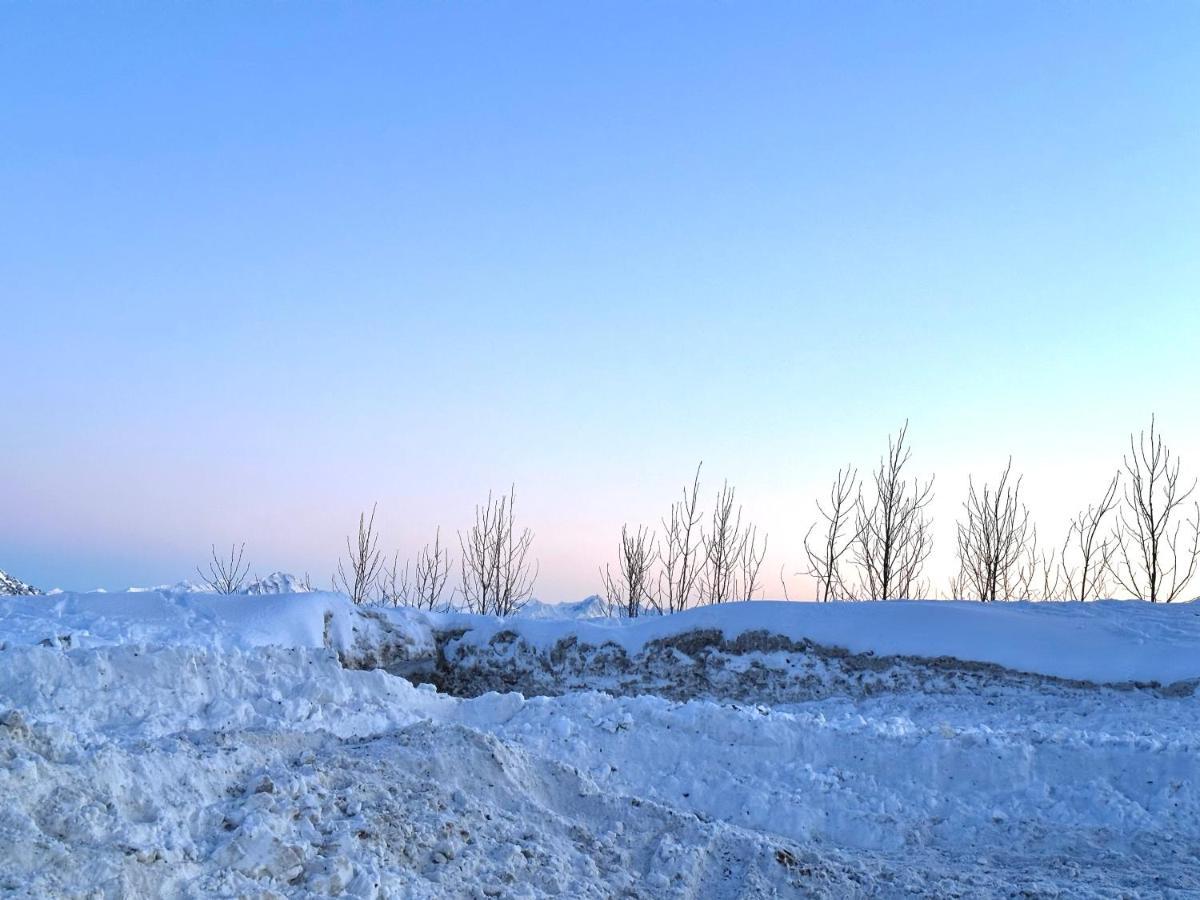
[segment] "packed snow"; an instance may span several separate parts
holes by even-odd
[[[1200,711],[1194,691],[1200,672],[1200,606],[1192,604],[738,604],[631,622],[557,615],[497,619],[355,606],[328,593],[223,596],[168,590],[0,598],[0,891],[29,896],[675,897],[1034,896],[1194,896],[1200,891]],[[486,688],[519,683],[524,694]]]

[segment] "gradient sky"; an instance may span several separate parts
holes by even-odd
[[[910,418],[915,473],[937,473],[935,579],[950,574],[954,523],[969,473],[994,474],[1012,453],[1040,528],[1055,542],[1119,463],[1124,439],[1152,413],[1193,472],[1200,468],[1200,5],[1192,3],[240,3],[4,4],[0,7],[0,409],[0,567],[39,585],[81,589],[167,582],[186,577],[211,544],[245,540],[255,570],[309,571],[323,584],[358,510],[378,500],[385,545],[409,554],[434,532],[465,528],[478,499],[516,482],[518,517],[535,531],[542,598],[573,599],[598,589],[597,566],[612,559],[621,522],[654,524],[703,458],[706,500],[728,476],[752,518],[771,534],[767,592],[778,597],[778,571],[798,571],[813,501],[843,461],[872,466],[903,419]]]

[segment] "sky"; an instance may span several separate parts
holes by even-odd
[[[765,594],[806,596],[802,543],[818,497],[843,463],[869,470],[907,419],[915,474],[936,476],[934,584],[952,574],[954,529],[970,476],[993,479],[1011,455],[1040,533],[1059,543],[1071,514],[1097,497],[1129,438],[1153,413],[1188,471],[1200,474],[1200,6],[1190,3],[214,3],[0,4],[0,567],[47,589],[170,583],[193,573],[212,545],[244,541],[254,572],[307,571],[324,585],[359,511],[377,503],[383,546],[410,556],[439,529],[452,540],[487,494],[515,485],[517,522],[534,530],[542,599],[573,600],[599,589],[598,567],[613,561],[622,523],[656,525],[701,460],[706,502],[728,478],[748,516],[769,534]]]

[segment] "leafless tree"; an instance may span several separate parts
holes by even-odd
[[[672,504],[667,518],[662,521],[665,536],[661,556],[662,563],[653,602],[660,613],[668,614],[685,610],[696,597],[699,579],[703,564],[700,523],[703,516],[698,507],[700,463],[697,468],[691,489],[684,487],[681,500]]]
[[[462,590],[468,610],[474,613],[507,616],[519,610],[529,601],[537,574],[537,562],[531,572],[528,557],[534,534],[526,528],[518,536],[514,531],[515,488],[507,495],[494,500],[490,492],[485,506],[476,508],[474,525],[465,535],[460,532]]]
[[[1009,593],[1017,599],[1038,600],[1055,600],[1060,598],[1061,571],[1057,563],[1056,551],[1052,550],[1047,554],[1039,551],[1037,528],[1031,526],[1030,537],[1016,571],[1014,589]]]
[[[725,482],[717,497],[709,530],[701,532],[701,547],[703,554],[703,568],[698,580],[701,603],[713,604],[736,600],[749,600],[761,588],[758,579],[767,544],[767,535],[759,545],[757,528],[751,524],[742,525],[742,506],[735,507],[736,490]]]
[[[924,483],[914,478],[911,483],[906,480],[905,469],[911,457],[911,449],[905,446],[907,421],[895,439],[889,438],[889,451],[873,475],[875,497],[869,507],[860,492],[856,502],[854,560],[860,571],[861,595],[866,599],[911,598],[926,592],[927,586],[919,577],[932,549],[932,534],[925,510],[932,499],[933,478]]]
[[[211,550],[211,556],[207,574],[197,566],[196,570],[206,587],[213,592],[221,594],[234,594],[241,591],[249,571],[249,563],[243,564],[244,542],[240,545],[232,545],[228,560],[218,554],[213,543]]]
[[[1111,570],[1118,583],[1135,597],[1152,602],[1171,602],[1181,595],[1195,574],[1200,556],[1200,504],[1188,502],[1197,487],[1196,481],[1185,487],[1180,482],[1180,460],[1173,457],[1157,430],[1152,416],[1149,434],[1141,431],[1137,444],[1130,435],[1130,453],[1122,460],[1128,479],[1114,535],[1115,550],[1111,562]]]
[[[704,556],[704,567],[700,585],[702,603],[715,604],[735,599],[737,592],[737,576],[744,548],[745,538],[741,523],[742,511],[741,507],[734,508],[735,490],[725,482],[718,496],[712,513],[710,531],[702,531],[701,540]]]
[[[426,544],[417,555],[415,563],[406,561],[404,566],[400,568],[398,552],[394,554],[391,565],[383,567],[378,581],[381,600],[394,606],[405,606],[433,611],[449,608],[453,601],[453,592],[444,605],[442,599],[449,576],[451,565],[448,551],[440,545],[440,529],[437,530],[433,546]]]
[[[822,522],[813,524],[806,533],[804,547],[808,562],[807,574],[816,580],[816,600],[820,602],[851,598],[851,593],[842,574],[842,559],[859,538],[854,529],[854,512],[861,489],[858,483],[857,470],[848,466],[839,470],[830,491],[827,506],[817,500],[817,506]],[[820,542],[813,541],[813,531],[821,524]]]
[[[948,586],[948,594],[951,599],[956,600],[961,600],[966,599],[967,588],[964,574],[961,570],[951,577]]]
[[[346,537],[347,559],[338,561],[338,568],[333,580],[335,590],[343,592],[356,604],[368,603],[373,597],[383,568],[383,557],[378,548],[378,534],[373,527],[377,504],[372,507],[369,519],[361,512],[356,541],[352,543],[350,536]]]
[[[1099,503],[1090,505],[1072,520],[1059,557],[1064,599],[1082,601],[1101,598],[1107,592],[1107,574],[1110,569],[1114,545],[1102,530],[1105,519],[1117,504],[1118,472],[1109,483]]]
[[[410,565],[407,560],[403,568],[399,564],[399,555],[398,550],[394,555],[390,566],[384,566],[381,570],[378,582],[378,586],[381,602],[395,606],[408,606],[411,593]]]
[[[442,598],[448,580],[451,564],[448,552],[440,543],[440,527],[435,534],[435,541],[433,546],[426,544],[418,554],[414,568],[411,604],[417,608],[435,611],[443,607]],[[453,602],[453,590],[445,605],[448,608]]]
[[[768,537],[764,532],[759,546],[757,527],[751,525],[745,534],[739,562],[738,596],[744,601],[750,601],[761,589],[759,574],[767,551]]]
[[[608,565],[600,572],[604,583],[606,603],[609,613],[628,618],[635,618],[643,614],[654,605],[654,583],[652,571],[658,556],[654,534],[639,526],[636,532],[630,533],[627,526],[622,526],[619,550],[618,572],[615,576]]]
[[[930,579],[926,578],[916,578],[911,581],[905,595],[909,599],[915,600],[930,599],[932,596],[932,583]]]
[[[977,491],[974,481],[970,478],[968,497],[964,504],[966,520],[957,524],[957,550],[961,575],[960,592],[985,602],[1012,599],[1020,585],[1021,565],[1025,559],[1031,535],[1029,511],[1020,501],[1021,477],[1012,480],[1011,457],[994,490],[985,483],[981,491]]]

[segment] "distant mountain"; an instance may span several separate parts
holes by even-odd
[[[263,578],[257,579],[242,589],[239,593],[253,595],[304,593],[312,590],[299,578],[291,574],[277,571]]]
[[[148,588],[136,587],[131,587],[126,590],[129,592],[138,592],[153,591],[171,595],[176,595],[192,593],[202,593],[208,589],[204,586],[186,579],[171,585],[160,585]]]
[[[598,595],[592,595],[580,601],[561,603],[548,603],[537,600],[531,600],[515,615],[529,619],[556,619],[567,620],[603,617],[607,615],[603,599]]]
[[[43,593],[34,587],[21,581],[1,570],[0,571],[0,595],[37,595]]]

